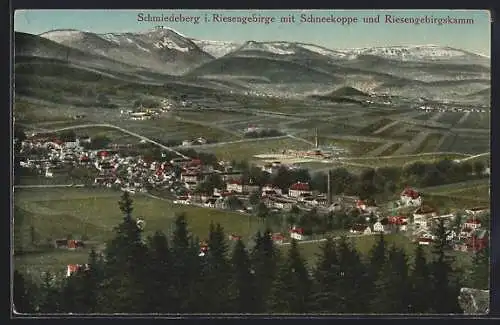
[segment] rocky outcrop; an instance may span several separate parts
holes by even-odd
[[[489,313],[489,309],[490,299],[489,290],[482,290],[470,288],[461,288],[459,298],[459,304],[465,314],[485,314]]]

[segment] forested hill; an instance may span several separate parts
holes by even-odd
[[[222,227],[216,224],[210,225],[206,255],[200,256],[200,241],[189,234],[185,216],[179,215],[176,220],[174,232],[168,237],[160,231],[148,238],[142,238],[142,231],[133,217],[132,201],[126,191],[118,204],[125,218],[115,229],[116,235],[107,245],[106,251],[101,254],[91,251],[89,265],[67,278],[59,278],[47,273],[42,284],[36,284],[27,276],[18,272],[14,273],[14,302],[17,312],[58,313],[360,313],[443,313],[462,313],[458,303],[459,290],[466,282],[476,288],[488,287],[487,273],[489,268],[488,249],[477,254],[472,272],[465,277],[464,270],[453,268],[453,257],[447,248],[446,232],[442,222],[436,232],[437,239],[429,255],[420,245],[416,247],[412,259],[400,247],[390,246],[381,234],[368,255],[362,254],[352,247],[345,237],[336,242],[331,239],[324,242],[316,264],[307,266],[295,240],[285,253],[280,253],[268,234],[256,233],[254,247],[248,251],[240,239],[230,252]]]

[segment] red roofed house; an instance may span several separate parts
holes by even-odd
[[[357,200],[356,202],[356,206],[359,210],[364,211],[365,211],[367,207],[366,203],[362,200]]]
[[[392,226],[396,227],[401,231],[406,231],[407,229],[407,218],[403,216],[392,216],[388,217],[388,224]]]
[[[229,240],[234,241],[236,241],[241,240],[241,236],[233,234],[230,234],[229,236]]]
[[[477,252],[485,248],[489,245],[489,234],[488,230],[477,230],[473,232],[472,236],[468,239],[467,244],[468,248],[473,251]]]
[[[68,266],[67,264],[67,269],[66,276],[68,277],[72,275],[74,273],[80,270],[85,269],[83,270],[88,270],[88,264],[83,265],[79,264],[69,264]]]
[[[420,194],[416,191],[410,187],[406,187],[402,192],[400,196],[400,200],[403,205],[408,206],[419,206],[422,204],[422,200]]]
[[[284,240],[284,238],[285,238],[283,234],[279,233],[274,233],[276,234],[272,234],[271,239],[272,237],[273,242],[277,244],[282,244]]]
[[[307,238],[306,237],[304,234],[304,230],[302,228],[298,228],[294,226],[290,230],[290,237],[293,239],[299,240],[303,240]]]
[[[291,185],[289,189],[288,194],[290,197],[294,197],[298,198],[301,194],[307,194],[305,193],[312,194],[312,192],[308,183],[297,182],[297,183]]]
[[[418,239],[418,244],[421,245],[427,245],[427,246],[431,244],[433,241],[433,239],[431,238],[426,237],[422,237]]]

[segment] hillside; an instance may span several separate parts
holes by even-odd
[[[211,60],[213,57],[199,48],[194,42],[173,30],[168,28],[157,28],[141,33],[119,33],[97,34],[72,30],[55,30],[40,34],[40,36],[66,46],[77,49],[87,53],[100,55],[132,65],[151,69],[159,72],[177,75],[181,74],[192,68]]]

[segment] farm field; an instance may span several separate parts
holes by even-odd
[[[414,152],[419,153],[435,152],[440,140],[443,136],[442,134],[434,133],[430,133],[426,138],[420,145],[418,149]]]
[[[131,131],[153,138],[160,138],[164,140],[169,140],[173,138],[180,140],[201,137],[215,141],[225,141],[234,140],[235,135],[218,128],[212,126],[205,122],[195,123],[191,123],[177,120],[174,118],[161,118],[157,119],[142,121],[124,121],[119,124],[119,126]]]
[[[198,111],[174,111],[172,114],[181,118],[193,120],[197,120],[205,122],[221,122],[233,120],[240,120],[247,119],[252,116],[249,114],[244,114],[244,112],[240,113],[232,112],[219,111],[203,110]]]
[[[218,159],[229,160],[255,160],[254,156],[258,154],[277,154],[286,149],[301,150],[306,150],[311,148],[312,146],[302,141],[288,138],[281,139],[265,139],[243,143],[236,143],[222,144],[218,146],[199,150],[211,152],[215,154]]]
[[[107,190],[94,190],[74,188],[54,189],[42,188],[44,189],[26,189],[16,190],[14,199],[15,215],[14,239],[16,248],[30,249],[32,231],[38,243],[42,243],[70,236],[77,238],[85,238],[92,242],[101,243],[113,237],[113,229],[121,220],[121,213],[118,206],[118,201],[122,192]],[[254,235],[258,229],[262,229],[264,225],[258,220],[242,214],[219,210],[177,205],[165,200],[160,200],[140,195],[134,195],[134,215],[143,217],[146,223],[145,236],[150,235],[159,230],[168,234],[177,212],[185,212],[191,233],[200,238],[205,238],[208,234],[210,222],[220,223],[227,233],[238,233],[246,239]],[[51,267],[37,263],[42,259],[64,265],[86,260],[86,254],[75,254],[63,253],[59,250],[49,249],[47,251],[20,255],[15,258],[16,264],[23,268]]]
[[[488,201],[490,198],[489,190],[490,186],[490,180],[488,179],[481,180],[445,185],[424,189],[426,193],[433,195],[447,196],[460,198],[461,197],[469,199],[474,199]]]
[[[473,112],[468,115],[468,117],[462,123],[455,125],[456,128],[460,128],[461,129],[465,128],[478,129],[490,129],[491,123],[490,117],[490,113],[486,112],[480,112],[482,113],[477,112]]]
[[[422,162],[429,161],[433,161],[445,159],[458,159],[468,157],[464,154],[436,154],[432,153],[430,154],[419,154],[404,156],[382,157],[358,158],[347,158],[343,161],[347,162],[363,164],[368,164],[374,167],[393,166],[401,166],[412,163],[418,161]]]
[[[455,126],[460,120],[464,115],[466,113],[460,112],[443,112],[441,116],[437,120],[437,122],[446,124],[450,124],[451,126]]]

